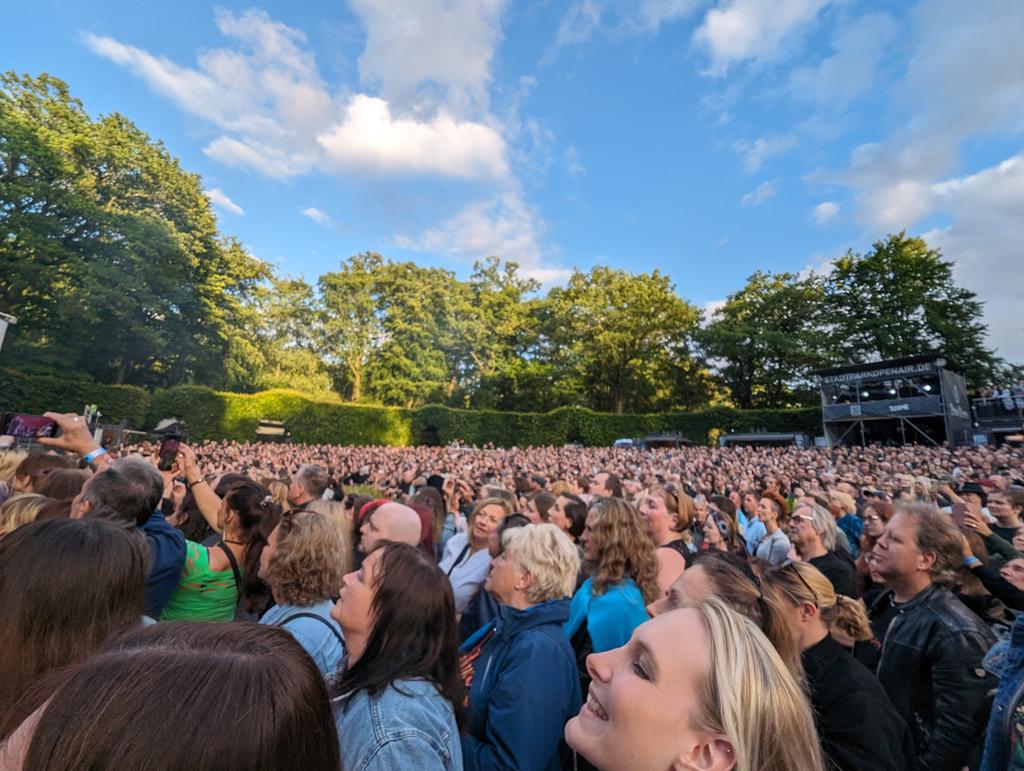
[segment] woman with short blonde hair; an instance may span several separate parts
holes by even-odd
[[[912,738],[905,722],[892,705],[879,681],[841,643],[852,646],[853,641],[871,639],[872,633],[862,601],[836,594],[830,580],[811,564],[791,562],[766,573],[763,580],[766,595],[773,595],[786,609],[793,636],[801,651],[801,659],[822,745],[831,763],[842,771],[865,768],[895,771],[913,766]]]
[[[588,657],[587,666],[593,680],[583,709],[565,726],[567,744],[602,771],[661,771],[672,768],[710,768],[743,771],[821,771],[823,763],[811,711],[803,692],[775,650],[753,622],[734,611],[714,596],[697,605],[667,612],[637,628],[627,646]],[[679,640],[686,640],[687,651],[680,651]]]
[[[568,536],[558,528],[549,524],[538,525],[508,529],[503,536],[503,555],[532,575],[533,579],[524,590],[524,598],[533,604],[572,596],[580,564],[576,547]]]
[[[565,532],[553,524],[533,524],[506,530],[502,537],[503,551],[494,559],[484,588],[499,602],[497,617],[467,639],[463,647],[463,667],[472,673],[470,680],[468,730],[462,741],[464,764],[467,769],[507,767],[508,758],[514,758],[516,767],[535,769],[558,768],[563,725],[578,709],[581,699],[574,653],[562,628],[569,611],[569,600],[580,564],[576,546]]]
[[[260,623],[282,627],[292,634],[311,656],[325,675],[334,674],[345,650],[340,628],[330,615],[333,604],[332,598],[340,589],[344,575],[350,571],[351,555],[345,528],[330,515],[310,510],[286,513],[272,532],[261,554],[260,576],[269,586],[276,604],[261,618]]]

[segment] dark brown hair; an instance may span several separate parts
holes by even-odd
[[[238,517],[239,526],[247,539],[242,566],[243,572],[241,596],[248,611],[259,611],[269,595],[269,589],[259,575],[260,557],[270,535],[281,519],[282,513],[281,507],[273,498],[268,489],[247,479],[233,486],[224,498],[228,509]]]
[[[26,705],[28,712],[11,709],[29,683],[49,671],[83,660],[103,645],[110,636],[122,632],[139,623],[145,610],[145,587],[149,554],[143,537],[118,524],[102,520],[55,519],[27,524],[0,540],[0,676],[0,735],[5,735],[42,702]]]
[[[73,468],[73,463],[69,456],[37,451],[32,451],[24,458],[18,466],[15,472],[15,481],[27,477],[34,492],[35,485],[39,483],[41,475],[51,469],[68,469]]]
[[[445,505],[441,493],[435,488],[428,485],[424,485],[418,489],[409,501],[410,505],[417,504],[424,505],[431,511],[432,519],[432,538],[434,544],[439,543],[446,516]]]
[[[532,495],[531,500],[535,505],[542,522],[548,522],[548,513],[557,498],[546,490],[539,490]]]
[[[769,640],[795,678],[800,679],[802,668],[800,651],[787,620],[786,611],[774,594],[762,592],[762,587],[745,561],[730,553],[707,551],[697,555],[690,569],[701,566],[712,588],[712,594],[716,595],[734,610],[752,620]]]
[[[37,484],[33,483],[33,491],[56,500],[69,500],[75,498],[81,491],[90,474],[84,470],[65,468],[49,469],[42,473]]]
[[[312,660],[285,629],[242,622],[224,623],[175,622],[156,625],[126,634],[107,650],[78,667],[56,691],[38,721],[26,755],[25,770],[87,768],[97,771],[159,767],[171,771],[237,771],[266,768],[288,771],[336,771],[340,766],[339,745],[332,712],[323,679]]]
[[[423,678],[433,683],[441,695],[451,703],[459,726],[464,724],[464,686],[458,672],[458,640],[453,593],[448,580],[435,561],[415,547],[400,543],[389,542],[380,548],[381,555],[375,570],[372,606],[373,625],[363,654],[336,683],[335,695],[345,694],[342,707],[346,709],[353,695],[364,690],[370,695],[378,694],[398,680]]]

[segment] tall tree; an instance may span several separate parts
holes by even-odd
[[[668,277],[656,270],[649,274],[630,274],[624,271],[597,265],[588,273],[574,272],[565,288],[555,288],[547,296],[547,354],[573,389],[595,408],[613,410],[618,413],[670,406],[658,403],[659,390],[679,376],[679,365],[692,359],[691,344],[700,319],[700,310],[678,297]]]
[[[823,323],[824,299],[824,281],[814,276],[804,278],[788,273],[776,274],[758,271],[749,277],[743,289],[728,296],[725,304],[714,312],[700,335],[704,351],[709,358],[719,361],[718,373],[730,392],[734,403],[741,408],[794,406],[813,402],[811,372],[828,364]]]
[[[228,364],[247,354],[241,335],[246,297],[267,274],[266,264],[252,258],[236,243],[221,237],[197,176],[183,171],[169,153],[119,114],[92,120],[62,82],[45,74],[35,78],[8,73],[0,76],[0,211],[0,306],[21,319],[12,340],[12,351],[17,358],[81,371],[103,380],[144,385],[166,385],[193,379],[220,385],[226,381]]]
[[[328,361],[336,367],[343,395],[353,401],[363,401],[367,370],[376,349],[382,344],[384,335],[383,319],[378,307],[379,274],[385,260],[377,253],[367,252],[350,257],[341,263],[340,270],[322,275],[318,282],[321,299],[320,337],[322,350]]]
[[[983,307],[976,294],[954,283],[952,265],[922,239],[900,232],[874,244],[871,251],[863,255],[850,252],[835,261],[827,286],[827,298],[835,348],[844,360],[856,362],[895,358],[923,353],[934,349],[941,350],[963,371],[971,384],[980,385],[988,381],[1000,362],[985,344],[986,327],[981,320]]]

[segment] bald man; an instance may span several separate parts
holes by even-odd
[[[419,544],[422,532],[422,521],[419,514],[408,506],[392,501],[379,506],[367,518],[360,529],[361,536],[359,548],[362,553],[369,554],[385,542],[391,541],[404,543],[414,546]]]

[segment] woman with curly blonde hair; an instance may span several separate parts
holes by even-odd
[[[585,659],[592,652],[601,652],[622,646],[629,640],[635,628],[647,620],[646,606],[662,595],[658,584],[659,566],[649,528],[637,510],[630,504],[619,498],[598,498],[590,505],[581,539],[584,560],[590,567],[590,576],[574,595],[570,608],[570,615],[565,627],[576,652],[582,678],[586,678]]]
[[[337,622],[330,615],[333,604],[332,598],[340,590],[343,576],[350,570],[351,553],[343,526],[329,514],[308,510],[286,513],[271,534],[261,556],[260,575],[269,586],[276,604],[261,619],[259,623],[282,627],[292,634],[313,659],[324,675],[334,674],[345,653],[344,640]]]

